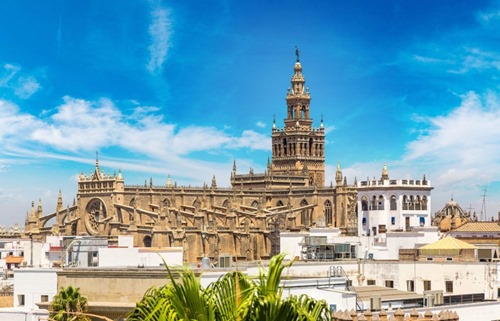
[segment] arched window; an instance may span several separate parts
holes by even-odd
[[[368,203],[368,198],[366,196],[362,196],[362,202],[361,200],[362,206],[362,211],[368,211],[369,208]]]
[[[381,195],[380,194],[378,201],[378,210],[384,210],[384,206],[385,202],[384,197]]]
[[[416,197],[415,210],[421,210],[421,199],[419,195]]]
[[[422,210],[427,210],[427,198],[428,197],[424,196],[422,198]]]
[[[372,197],[371,204],[371,208],[369,209],[373,210],[377,210],[377,199],[375,195]]]
[[[287,156],[288,155],[287,152],[287,142],[286,138],[283,138],[283,156]]]
[[[390,201],[390,209],[391,211],[396,210],[397,210],[397,199],[395,195],[392,195]]]
[[[309,210],[307,209],[302,209],[301,214],[301,224],[304,226],[309,226]],[[304,198],[300,204],[301,207],[307,206],[308,204],[306,200]]]
[[[333,223],[332,210],[332,205],[330,201],[328,200],[326,200],[324,204],[325,218],[325,222],[327,225],[331,225]]]
[[[312,156],[313,154],[313,140],[311,137],[309,140],[309,145],[308,156]]]
[[[193,203],[193,207],[195,207],[195,209],[199,209],[201,207],[201,203],[199,199],[196,199]]]
[[[251,207],[258,208],[259,208],[260,203],[257,201],[253,201],[251,205]]]
[[[410,198],[410,205],[409,203],[410,207],[409,210],[414,210],[415,208],[415,200],[413,195],[411,195]]]
[[[278,202],[276,204],[277,207],[280,207],[284,205],[282,201],[280,200],[278,200]]]
[[[403,197],[403,210],[409,210],[409,201],[407,196],[405,194]]]

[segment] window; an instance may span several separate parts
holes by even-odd
[[[423,281],[424,285],[424,291],[430,291],[431,289],[431,281],[429,280],[425,280]]]
[[[25,304],[25,295],[21,294],[19,294],[18,297],[18,305],[20,306],[24,306]]]
[[[327,225],[331,225],[333,223],[332,214],[332,205],[330,201],[328,200],[324,202],[325,210],[325,217],[326,223]]]
[[[392,195],[390,201],[390,210],[397,210],[397,200],[395,195]]]
[[[392,280],[386,280],[385,283],[385,287],[392,288],[394,288],[394,281]]]
[[[446,294],[447,293],[453,293],[453,281],[445,281]]]
[[[361,204],[362,202],[362,211],[368,211],[368,200],[366,196],[363,196],[362,199]]]
[[[424,226],[425,224],[425,217],[420,217],[419,220],[420,226]]]
[[[91,267],[95,266],[94,267],[98,266],[98,251],[89,251],[88,254],[88,264],[87,266]]]
[[[49,300],[49,299],[48,295],[41,295],[41,300],[39,301],[44,302],[48,302]]]
[[[393,215],[391,218],[391,225],[395,225],[396,221],[395,223],[395,218]]]
[[[379,197],[378,204],[378,210],[384,210],[384,198],[381,194]]]
[[[309,210],[307,209],[302,209],[301,212],[301,224],[304,226],[309,226]],[[308,204],[306,200],[305,199],[301,201],[300,206],[303,207],[307,206]]]
[[[366,225],[366,221],[367,221],[366,217],[363,217],[362,220],[363,227],[364,226]]]
[[[368,279],[367,281],[367,285],[376,285],[376,281],[371,279]]]
[[[414,292],[415,290],[414,281],[412,280],[407,280],[407,291],[410,292]]]

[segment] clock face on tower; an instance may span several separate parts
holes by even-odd
[[[99,233],[99,228],[103,220],[107,217],[106,208],[102,200],[96,198],[90,201],[87,206],[86,211],[85,220],[85,224],[90,234],[95,235]]]

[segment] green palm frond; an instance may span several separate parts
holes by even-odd
[[[293,262],[283,263],[285,255],[279,254],[271,259],[268,270],[261,269],[257,281],[238,271],[229,272],[220,277],[217,281],[211,283],[207,288],[203,288],[192,270],[186,268],[173,270],[166,265],[170,283],[158,288],[152,288],[146,292],[143,298],[128,317],[129,321],[251,321],[314,321],[312,320],[330,321],[331,317],[326,301],[318,301],[305,295],[283,298],[283,290],[281,286],[282,274],[285,268],[289,267]]]

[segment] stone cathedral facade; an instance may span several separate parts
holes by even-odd
[[[70,235],[87,235],[108,237],[112,243],[118,235],[134,235],[134,246],[156,247],[181,246],[184,250],[184,261],[190,263],[199,262],[205,256],[216,262],[221,256],[231,256],[238,260],[254,260],[267,259],[280,252],[279,234],[283,231],[305,231],[312,227],[339,228],[346,234],[354,234],[357,230],[357,192],[354,185],[348,185],[338,165],[334,184],[325,185],[325,132],[322,118],[319,127],[313,127],[313,120],[310,116],[310,92],[306,86],[298,53],[286,98],[286,117],[282,128],[274,121],[272,131],[272,156],[264,173],[254,173],[251,168],[248,174],[239,174],[235,161],[231,173],[231,187],[219,188],[214,177],[210,185],[195,187],[178,186],[170,182],[170,177],[165,185],[156,187],[151,179],[148,185],[126,185],[123,173],[109,175],[102,171],[96,158],[95,168],[87,175],[79,175],[77,196],[72,206],[64,207],[60,193],[55,213],[44,214],[41,201],[36,209],[34,203],[26,218],[25,233],[37,239],[53,234]]]

